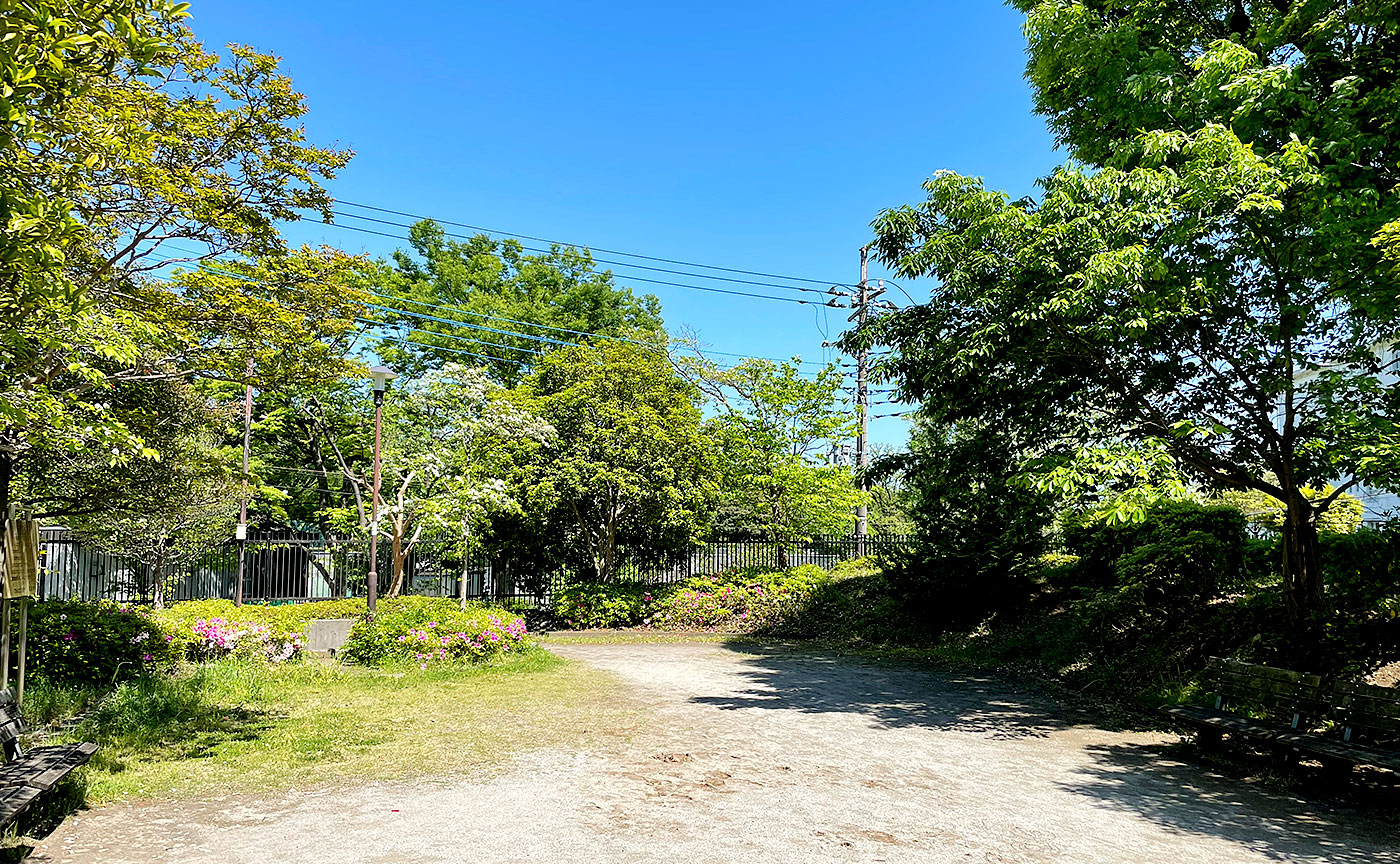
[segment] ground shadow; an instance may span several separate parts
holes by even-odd
[[[1048,694],[990,675],[936,671],[897,661],[878,661],[800,649],[735,643],[725,646],[745,657],[737,666],[747,685],[730,694],[692,696],[690,702],[726,710],[766,709],[824,713],[859,713],[879,727],[973,732],[995,738],[1041,737],[1076,726],[1106,727],[1092,710],[1065,704]],[[1334,864],[1400,864],[1400,828],[1352,810],[1258,788],[1182,760],[1173,745],[1127,743],[1085,748],[1092,761],[1059,784],[1065,791],[1095,799],[1102,806],[1129,811],[1173,831],[1221,838],[1268,859],[1322,861]]]
[[[692,697],[691,702],[729,710],[760,708],[821,713],[839,712],[863,714],[874,724],[887,727],[920,727],[981,733],[996,738],[1043,737],[1053,730],[1087,722],[1079,712],[1062,708],[1049,699],[988,675],[934,672],[908,663],[877,661],[841,655],[733,642],[725,647],[747,656],[738,669],[750,685],[729,695]],[[851,674],[854,666],[861,674]]]
[[[1400,861],[1400,826],[1357,814],[1352,808],[1342,808],[1256,788],[1242,781],[1225,777],[1177,758],[1171,745],[1122,744],[1086,747],[1094,763],[1077,771],[1074,779],[1059,784],[1069,792],[1094,798],[1104,806],[1131,812],[1172,830],[1226,839],[1261,856],[1277,860],[1327,861],[1331,864],[1389,864]]]

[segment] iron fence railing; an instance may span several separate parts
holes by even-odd
[[[365,538],[328,536],[298,531],[253,531],[246,542],[243,599],[255,602],[295,602],[365,596],[368,581],[369,545]],[[403,593],[433,596],[460,596],[464,585],[468,599],[488,599],[514,606],[542,607],[548,604],[552,586],[588,578],[587,574],[562,571],[546,574],[521,573],[508,562],[481,553],[464,557],[452,539],[429,538],[419,540],[403,560]],[[677,565],[655,568],[625,566],[620,578],[662,584],[753,566],[784,567],[812,564],[827,568],[860,554],[879,555],[912,541],[904,536],[872,535],[860,540],[852,536],[816,537],[797,542],[744,539],[717,539],[699,546]],[[41,528],[41,571],[38,590],[42,598],[103,599],[134,603],[149,601],[155,579],[145,566],[95,548],[65,528]],[[240,548],[232,542],[211,549],[196,561],[164,575],[164,597],[170,601],[234,597]],[[378,555],[379,591],[386,594],[394,575],[392,545],[381,543]]]

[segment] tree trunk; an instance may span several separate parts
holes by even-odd
[[[393,527],[392,546],[393,578],[387,597],[398,597],[402,589],[404,576],[404,546],[403,541],[404,527],[401,521],[397,518],[391,523]]]
[[[164,573],[164,559],[158,559],[150,570],[152,578],[151,582],[152,602],[153,608],[159,610],[165,608]]]
[[[469,549],[470,533],[469,524],[463,520],[462,567],[459,588],[460,606],[463,611],[467,608],[468,582],[470,575],[470,558]]]
[[[1290,620],[1295,624],[1302,623],[1310,614],[1320,610],[1323,600],[1319,540],[1312,506],[1297,489],[1291,491],[1291,499],[1288,504],[1283,527],[1282,548],[1282,562],[1284,599]]]
[[[0,472],[0,562],[5,561],[5,551],[4,546],[6,534],[8,528],[10,493],[14,472],[15,456],[8,446],[10,437],[6,436],[0,440]]]
[[[15,468],[16,457],[10,448],[10,440],[8,436],[4,436],[0,441],[0,523],[8,518],[8,510],[11,499],[11,489]],[[3,543],[3,533],[0,533],[0,543]]]

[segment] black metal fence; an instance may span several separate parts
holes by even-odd
[[[368,580],[369,544],[366,538],[326,536],[296,531],[250,532],[246,545],[243,598],[255,602],[296,602],[365,596]],[[563,571],[544,575],[515,573],[509,562],[483,555],[463,556],[451,539],[429,538],[416,542],[403,562],[403,593],[432,596],[460,596],[464,582],[468,599],[492,599],[509,605],[539,607],[549,604],[550,586],[587,576]],[[752,566],[786,567],[813,564],[826,568],[862,554],[877,555],[910,542],[905,536],[871,535],[860,541],[851,536],[820,537],[789,543],[760,540],[716,540],[695,548],[686,560],[669,568],[625,567],[621,574],[626,579],[661,584]],[[41,598],[109,599],[121,602],[142,602],[150,599],[156,576],[145,566],[90,547],[65,528],[42,528],[41,535],[42,560],[39,590]],[[239,546],[234,542],[212,549],[195,562],[163,575],[164,595],[169,601],[234,597],[239,565]],[[377,559],[379,591],[387,592],[394,573],[392,545],[381,541]]]

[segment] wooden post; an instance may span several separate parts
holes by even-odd
[[[26,667],[27,625],[28,597],[20,597],[19,602],[19,627],[18,664],[16,694],[16,710],[22,710]]]
[[[7,597],[0,601],[0,689],[7,689],[9,685],[11,653],[11,600]]]

